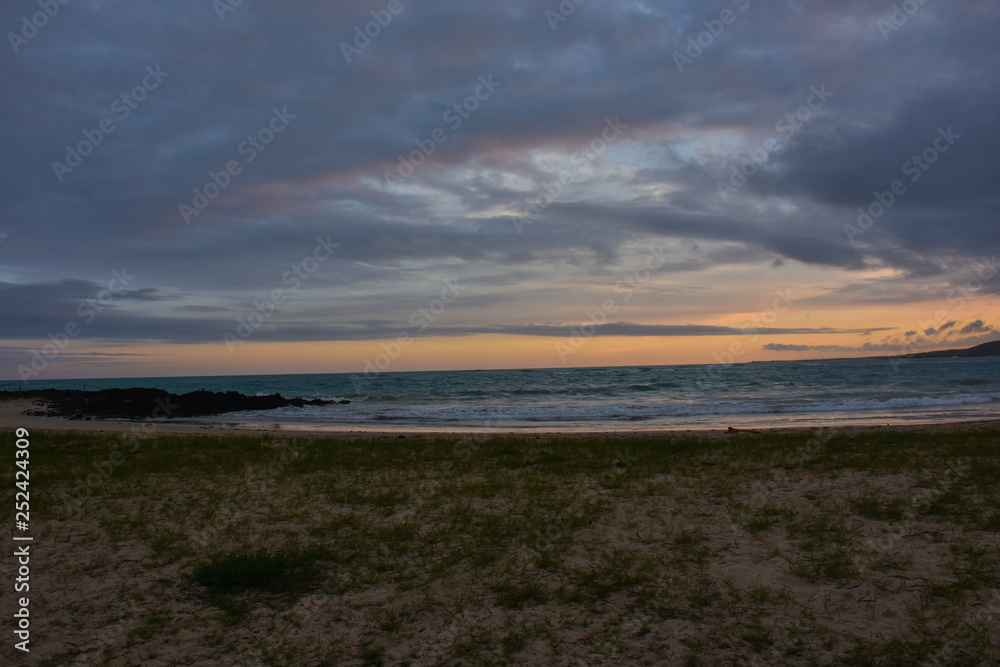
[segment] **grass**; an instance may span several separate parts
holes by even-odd
[[[51,665],[107,655],[133,663],[169,646],[172,634],[155,630],[182,623],[185,636],[200,636],[190,660],[205,662],[399,664],[428,657],[443,663],[588,662],[668,664],[809,663],[894,664],[894,655],[925,662],[956,646],[981,662],[999,661],[996,631],[981,618],[999,599],[1000,431],[933,434],[876,433],[815,438],[808,433],[709,440],[675,436],[567,438],[448,438],[156,437],[132,439],[96,434],[32,434],[32,515],[49,544],[63,544],[67,522],[77,525],[73,544],[104,545],[92,552],[68,546],[47,566],[63,590],[50,592],[38,614],[77,609],[59,630],[71,643],[55,650]],[[131,622],[110,591],[91,600],[70,583],[99,572],[122,572],[123,586],[145,613]],[[114,622],[128,625],[112,650],[79,640]],[[855,620],[864,613],[892,631],[874,635]]]
[[[880,521],[900,521],[904,518],[908,504],[904,498],[893,498],[888,501],[873,493],[867,493],[851,501],[851,506],[858,515],[867,518]]]
[[[855,556],[855,544],[858,537],[858,531],[848,526],[844,516],[826,512],[821,512],[806,518],[791,522],[787,526],[787,533],[797,543],[798,553],[790,559],[790,572],[813,582],[826,581],[844,581],[857,575]]]
[[[502,607],[510,609],[521,609],[530,602],[536,604],[542,604],[550,600],[550,594],[545,586],[537,582],[516,583],[512,582],[499,582],[491,586],[498,604]]]
[[[248,590],[277,594],[291,595],[303,593],[317,578],[319,553],[316,549],[302,552],[290,551],[272,551],[264,550],[255,552],[241,551],[218,556],[194,569],[191,575],[192,580],[206,589],[210,594],[227,595]]]

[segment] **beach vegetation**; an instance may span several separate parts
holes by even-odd
[[[632,655],[651,664],[671,663],[896,664],[895,660],[956,662],[959,646],[976,665],[1000,661],[1000,628],[989,621],[1000,607],[1000,560],[996,538],[1000,503],[1000,431],[984,429],[955,433],[893,432],[738,434],[725,437],[645,436],[445,437],[158,436],[127,440],[106,433],[39,433],[33,438],[32,467],[38,473],[40,533],[56,547],[69,524],[73,542],[53,550],[47,573],[63,582],[57,606],[50,596],[39,600],[39,615],[53,619],[65,636],[102,636],[102,643],[65,645],[58,660],[157,661],[183,636],[193,660],[389,664],[432,658],[438,662],[508,664],[553,661],[557,655],[585,662],[619,662]],[[117,585],[101,592],[71,583],[114,571]]]

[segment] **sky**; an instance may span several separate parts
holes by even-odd
[[[253,0],[11,0],[0,7],[0,141],[0,379],[38,382],[66,378],[716,363],[897,354],[967,346],[998,339],[1000,168],[1000,5],[986,0],[703,1]]]

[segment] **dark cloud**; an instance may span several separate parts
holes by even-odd
[[[0,340],[43,340],[71,329],[79,332],[72,337],[89,338],[111,343],[165,342],[182,343],[222,343],[225,332],[236,336],[237,327],[254,313],[262,314],[262,322],[253,327],[253,340],[266,342],[341,341],[377,340],[397,337],[401,332],[416,337],[442,336],[446,337],[491,334],[554,337],[605,335],[616,336],[729,336],[747,333],[739,328],[703,325],[657,325],[616,322],[596,326],[590,321],[555,324],[481,324],[462,326],[442,326],[435,323],[442,311],[433,310],[436,295],[422,307],[408,313],[409,299],[387,297],[380,301],[386,312],[407,313],[396,319],[351,317],[351,313],[366,302],[367,298],[348,298],[333,308],[318,302],[307,294],[286,287],[276,301],[267,296],[232,308],[182,303],[194,297],[162,294],[152,290],[110,290],[99,284],[80,281],[63,281],[52,284],[25,285],[0,283],[0,294],[3,298],[7,316],[0,324]],[[880,329],[788,328],[760,327],[753,333],[764,335],[871,333]],[[461,298],[466,308],[487,308],[496,304],[501,297],[461,295],[462,285],[456,295],[448,293],[451,302]],[[128,299],[152,303],[167,300],[178,302],[167,317],[156,307],[143,311],[122,304]],[[330,324],[348,320],[350,324]]]
[[[771,343],[763,346],[763,349],[769,351],[785,352],[800,351],[807,351],[811,349],[815,349],[815,346],[804,345],[800,344],[789,344]]]
[[[961,329],[960,333],[963,335],[967,335],[979,333],[986,333],[994,330],[992,325],[987,325],[981,320],[977,320],[970,323]]]

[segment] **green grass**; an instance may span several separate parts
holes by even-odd
[[[854,511],[861,516],[875,520],[884,521],[900,521],[904,518],[908,505],[907,501],[902,498],[894,498],[886,500],[875,494],[867,493],[851,501]]]
[[[528,656],[550,662],[570,650],[583,662],[614,662],[633,652],[655,665],[677,659],[693,664],[724,662],[822,663],[886,665],[933,659],[943,647],[960,646],[982,664],[1000,659],[987,624],[973,620],[1000,588],[996,535],[1000,525],[1000,431],[959,433],[875,433],[817,438],[808,433],[705,439],[664,435],[621,438],[330,438],[227,436],[123,438],[91,433],[32,433],[32,516],[52,544],[70,520],[83,531],[73,539],[109,545],[102,555],[78,562],[67,556],[46,566],[64,583],[102,571],[148,571],[159,583],[155,593],[136,591],[146,612],[127,632],[132,647],[115,646],[108,656],[162,642],[163,616],[152,613],[161,597],[180,609],[191,599],[210,602],[203,645],[217,646],[228,661],[247,661],[228,652],[250,635],[265,665],[304,660],[380,665],[438,650],[441,663],[515,664]],[[838,635],[823,616],[875,613],[882,599],[898,600],[891,633]],[[332,640],[321,649],[295,643],[320,618]],[[101,603],[78,599],[66,603],[77,619],[100,617]],[[461,610],[497,610],[465,621],[448,641],[439,637]],[[931,572],[910,573],[913,553],[929,554]],[[780,584],[754,579],[758,567],[783,579]],[[71,639],[94,630],[70,626],[59,631]],[[683,646],[670,659],[663,651],[680,638]],[[72,662],[82,649],[66,649],[64,662]]]
[[[844,581],[857,575],[856,558],[858,531],[848,526],[844,516],[824,512],[789,523],[787,529],[789,537],[795,541],[799,549],[799,553],[791,558],[789,570],[791,573],[814,582],[825,581]]]
[[[550,594],[545,586],[536,582],[517,583],[511,582],[501,582],[493,585],[492,589],[500,606],[506,608],[522,608],[529,603],[542,604],[550,600]]]
[[[279,595],[299,595],[314,585],[320,572],[321,551],[316,548],[302,551],[247,551],[243,550],[226,554],[220,554],[193,569],[190,576],[192,581],[202,587],[211,595],[231,595],[246,591],[254,591]]]

